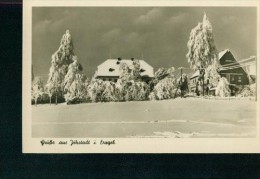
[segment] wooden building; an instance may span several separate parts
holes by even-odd
[[[231,93],[234,94],[234,90],[235,90],[237,86],[243,85],[247,85],[251,83],[254,83],[256,78],[256,57],[250,57],[250,58],[239,61],[236,60],[234,56],[229,49],[227,49],[220,52],[219,51],[218,58],[220,66],[218,69],[218,73],[219,73],[221,77],[223,77],[227,78],[227,79],[230,84]],[[196,71],[190,78],[190,89],[191,93],[196,91],[196,87],[199,82],[199,79],[200,75],[199,71]]]
[[[222,77],[226,77],[230,85],[248,85],[249,83],[249,77],[248,75],[243,68],[243,66],[237,61],[233,55],[230,50],[226,49],[226,50],[220,52],[219,55],[219,61],[220,65],[221,65],[219,69],[219,73],[221,76]]]

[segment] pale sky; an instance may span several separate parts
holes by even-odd
[[[34,67],[34,75],[39,76],[46,81],[51,63],[51,55],[58,49],[61,38],[68,28],[71,34],[74,46],[74,51],[78,58],[84,69],[84,73],[90,78],[93,76],[97,66],[110,57],[113,58],[141,58],[143,53],[144,60],[154,67],[155,71],[160,67],[169,67],[173,66],[177,68],[181,66],[190,67],[185,56],[188,51],[187,46],[190,32],[202,19],[205,11],[213,27],[214,38],[218,51],[228,48],[238,60],[248,57],[257,53],[256,45],[257,39],[256,29],[257,25],[256,20],[256,8],[250,7],[145,7],[34,7],[32,13],[32,63]]]

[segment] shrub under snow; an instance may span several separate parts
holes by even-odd
[[[215,95],[218,96],[222,97],[226,97],[230,96],[231,90],[230,92],[229,84],[228,80],[224,77],[221,77],[218,84],[216,88]]]
[[[103,81],[99,79],[95,79],[93,78],[89,84],[87,88],[88,94],[92,102],[95,102],[102,101],[102,94],[105,89],[104,85],[104,81]]]
[[[102,83],[104,84],[103,85],[104,89],[102,93],[101,98],[100,100],[103,101],[108,102],[112,101],[116,101],[115,90],[115,84],[114,82],[106,81]]]
[[[146,100],[148,98],[149,92],[149,86],[144,82],[136,81],[138,82],[132,81],[131,82],[128,88],[129,92],[129,96],[130,100],[139,101]]]
[[[176,82],[175,78],[166,77],[158,82],[154,88],[153,93],[155,94],[150,94],[150,99],[154,99],[154,95],[155,97],[155,98],[160,100],[164,99],[168,99],[176,97],[175,96],[175,95],[177,88]]]
[[[238,96],[243,97],[248,97],[252,96],[255,97],[256,95],[256,83],[253,84],[244,86],[243,87],[239,93]]]

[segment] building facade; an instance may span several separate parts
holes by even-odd
[[[248,85],[249,83],[249,77],[248,75],[241,64],[237,61],[231,52],[227,49],[219,53],[219,61],[220,65],[221,65],[219,69],[219,73],[221,77],[226,77],[230,85]]]
[[[98,79],[102,79],[104,81],[111,81],[115,82],[119,79],[120,73],[120,72],[119,68],[121,63],[126,63],[131,70],[133,67],[133,62],[134,60],[138,60],[140,64],[140,71],[142,80],[147,82],[153,78],[154,78],[154,68],[145,61],[132,58],[130,59],[123,59],[120,58],[116,59],[108,59],[104,62],[98,66],[94,76]]]

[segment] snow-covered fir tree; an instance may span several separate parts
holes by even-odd
[[[73,62],[69,65],[67,74],[66,75],[64,79],[63,85],[64,87],[64,96],[67,103],[74,102],[80,102],[84,100],[86,95],[85,86],[84,81],[85,83],[85,78],[82,72],[83,69],[81,65],[78,61],[78,60],[77,56],[73,56]]]
[[[220,76],[217,70],[218,70],[219,65],[218,61],[216,61],[214,62],[206,68],[205,73],[205,80],[207,80],[207,84],[209,88],[212,88],[217,86],[220,79]]]
[[[119,78],[115,84],[115,95],[116,101],[123,101],[124,99],[124,87],[125,83],[122,83],[124,82],[120,79]]]
[[[125,63],[120,63],[119,72],[120,72],[119,79],[120,79],[124,82],[126,81],[130,81],[131,79],[132,74],[131,76],[131,70],[127,64]]]
[[[57,103],[57,97],[63,95],[63,81],[68,70],[68,66],[73,62],[74,51],[73,50],[73,45],[71,36],[69,30],[66,30],[66,33],[62,36],[58,50],[52,55],[51,66],[49,72],[49,77],[46,86],[47,91],[50,98],[50,104],[51,102],[51,98],[54,94],[56,97],[56,105]]]
[[[147,99],[150,91],[149,88],[148,84],[142,81],[136,81],[132,80],[128,82],[126,86],[128,87],[126,88],[125,89],[125,96],[124,96],[126,101],[142,101]]]
[[[161,67],[163,68],[159,68],[155,73],[155,79],[157,80],[161,80],[169,75],[168,70],[168,69]]]
[[[161,67],[163,68],[159,68],[155,73],[155,76],[153,80],[152,81],[151,80],[149,84],[150,86],[150,91],[153,91],[154,87],[162,80],[167,77],[171,78],[175,78],[174,72],[175,74],[175,68],[173,67],[167,68],[169,69],[165,68]]]
[[[50,68],[49,72],[49,76],[46,86],[46,91],[49,96],[50,100],[50,105],[51,103],[51,99],[54,94],[56,97],[56,105],[57,103],[57,99],[58,95],[62,90],[62,85],[63,79],[59,69],[58,65],[52,64],[52,66]]]
[[[214,64],[212,63],[216,63],[218,55],[213,36],[213,31],[212,26],[206,15],[204,13],[203,22],[199,22],[197,26],[191,30],[190,36],[189,39],[187,46],[188,46],[188,52],[186,56],[187,57],[191,67],[195,70],[200,70],[201,76],[201,80],[204,87],[204,80],[205,70],[208,66]]]
[[[141,80],[140,64],[139,60],[134,59],[133,62],[132,77],[132,78],[134,81],[138,81]]]
[[[176,71],[174,67],[171,67],[167,69],[167,73],[169,77],[175,77],[175,71]]]
[[[105,81],[104,84],[104,90],[102,94],[102,101],[110,102],[112,101],[116,101],[115,90],[115,83],[110,81]]]
[[[119,79],[115,85],[115,94],[117,101],[132,101],[130,100],[138,101],[145,100],[148,98],[149,92],[150,91],[149,87],[145,82],[141,81],[140,63],[139,60],[133,60],[133,64],[131,69],[126,63],[121,63],[120,66],[119,71],[120,69],[120,74]]]
[[[222,97],[226,97],[230,96],[231,92],[229,87],[229,83],[227,79],[225,77],[221,77],[215,91],[215,95],[218,96]]]
[[[42,96],[44,93],[44,88],[43,83],[40,77],[35,77],[32,84],[31,96],[35,103],[35,106],[37,106],[37,102],[38,98]]]

